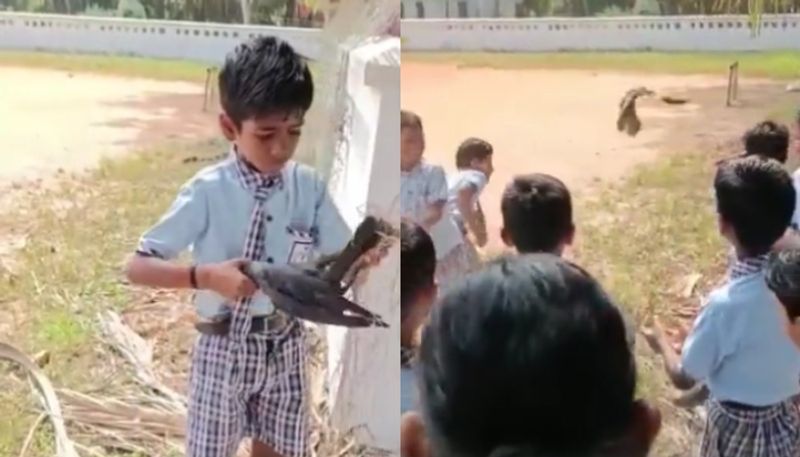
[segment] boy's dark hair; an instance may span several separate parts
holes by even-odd
[[[493,153],[493,146],[488,142],[479,138],[468,138],[461,143],[456,152],[456,166],[460,169],[470,167],[473,160],[483,160],[492,155]]]
[[[546,252],[552,252],[574,228],[573,224],[571,195],[564,183],[553,176],[538,173],[517,176],[507,185],[502,196],[501,207],[504,228],[519,253]]]
[[[743,137],[743,141],[746,155],[759,155],[776,160],[782,163],[786,162],[788,157],[789,141],[789,131],[787,127],[770,120],[760,122],[746,132]]]
[[[592,277],[579,267],[550,253],[500,258],[449,291],[436,306],[424,331],[418,361],[418,381],[423,414],[435,456],[481,457],[499,455],[592,455],[603,446],[623,438],[633,418],[636,370],[633,356],[627,344],[623,319],[611,300]]]
[[[305,58],[299,55],[288,42],[273,36],[260,36],[237,46],[226,58],[219,75],[219,90],[221,105],[225,113],[240,127],[242,122],[250,118],[277,113],[305,113],[311,105],[314,91],[312,76]]]
[[[771,255],[766,270],[766,281],[768,286],[779,300],[786,310],[791,322],[800,316],[800,249],[787,249]]]
[[[718,166],[714,182],[717,210],[720,217],[732,227],[738,242],[748,255],[754,256],[767,253],[775,242],[782,237],[789,225],[795,208],[796,196],[791,177],[781,164],[774,160],[756,156],[749,156],[724,161]]]
[[[401,322],[405,320],[408,310],[422,289],[433,285],[436,266],[436,257],[434,245],[430,236],[422,227],[413,222],[403,221],[401,225]]]
[[[401,110],[401,129],[408,128],[415,128],[422,129],[422,121],[420,116],[410,111]]]

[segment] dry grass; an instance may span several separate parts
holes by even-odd
[[[726,247],[717,230],[712,191],[714,160],[729,148],[720,147],[720,151],[698,151],[668,156],[655,163],[641,167],[621,184],[607,188],[591,201],[582,200],[578,207],[579,244],[575,255],[604,285],[639,324],[654,314],[671,324],[674,339],[679,340],[683,337],[682,329],[690,325],[703,296],[723,278]],[[661,365],[641,339],[637,345],[637,359],[639,363],[639,395],[658,405],[664,417],[664,424],[653,455],[663,457],[691,455],[693,449],[699,442],[702,420],[696,413],[675,407],[670,400],[678,394],[668,384]]]
[[[106,161],[94,172],[85,176],[62,176],[47,189],[31,187],[19,190],[12,204],[0,217],[0,227],[25,241],[8,266],[10,271],[0,283],[0,301],[13,304],[8,313],[15,325],[0,329],[0,336],[29,354],[47,351],[51,360],[43,369],[55,386],[85,392],[115,390],[127,384],[125,369],[115,355],[98,343],[97,312],[104,309],[123,311],[136,297],[121,280],[120,267],[142,230],[164,210],[174,196],[177,185],[196,170],[181,163],[181,158],[200,149],[217,151],[222,146],[209,143],[196,146],[172,145],[116,161]],[[10,389],[0,393],[0,455],[16,455],[27,432],[37,415],[35,402],[24,390]],[[52,452],[46,426],[35,437],[29,456],[51,456]]]

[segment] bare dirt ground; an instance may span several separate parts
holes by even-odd
[[[102,158],[172,139],[188,138],[201,139],[217,132],[213,114],[203,112],[203,88],[195,84],[176,82],[166,82],[71,73],[47,70],[0,67],[0,119],[2,123],[0,130],[0,187],[15,180],[45,177],[59,170],[77,171],[94,165]]]
[[[2,66],[0,70],[0,180],[0,209],[14,211],[14,189],[33,190],[46,183],[48,178],[60,173],[78,172],[97,165],[101,159],[173,140],[189,139],[200,140],[216,135],[218,131],[214,108],[203,111],[203,87],[196,84],[104,76],[60,71]],[[0,233],[0,267],[4,257],[20,245],[21,237],[7,233]]]
[[[515,174],[544,171],[563,180],[574,194],[589,195],[595,182],[618,180],[637,165],[644,163],[668,151],[687,151],[691,148],[716,147],[737,137],[785,95],[781,84],[764,81],[740,79],[739,104],[732,108],[725,108],[726,77],[646,75],[605,71],[539,70],[503,70],[476,68],[459,68],[455,65],[403,62],[402,70],[402,108],[416,112],[423,118],[427,143],[426,158],[453,171],[455,150],[461,141],[470,136],[482,137],[495,145],[494,174],[481,199],[486,216],[490,237],[487,252],[502,250],[499,232],[501,221],[499,202],[503,188]],[[618,103],[627,90],[642,84],[658,93],[690,98],[691,102],[684,105],[668,105],[655,98],[639,100],[636,108],[643,125],[642,132],[632,138],[616,130]]]

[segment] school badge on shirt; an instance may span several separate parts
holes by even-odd
[[[291,241],[291,246],[289,252],[289,256],[288,263],[302,263],[306,262],[310,259],[314,244],[314,234],[310,231],[290,226],[286,228]]]

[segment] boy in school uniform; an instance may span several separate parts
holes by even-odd
[[[448,184],[448,200],[445,211],[450,220],[443,220],[431,231],[437,244],[439,263],[437,269],[437,280],[442,287],[449,287],[454,280],[476,269],[480,264],[480,257],[474,245],[481,247],[487,244],[486,221],[479,199],[493,172],[493,146],[485,140],[477,138],[468,138],[460,144],[455,157],[457,172],[450,176]],[[454,226],[458,229],[446,232],[442,228],[447,224]]]
[[[445,172],[441,166],[430,164],[423,159],[425,147],[425,138],[421,118],[415,113],[403,110],[401,114],[401,215],[403,219],[417,223],[432,236],[438,260],[442,259],[443,254],[450,251],[450,246],[459,234],[457,226],[446,210],[448,195],[448,187]],[[440,276],[447,271],[437,267],[437,282],[444,284]]]
[[[224,136],[231,142],[231,152],[226,160],[201,170],[183,186],[168,211],[141,237],[136,254],[128,265],[127,274],[132,283],[161,288],[194,288],[194,303],[200,319],[198,336],[192,353],[187,430],[187,456],[192,457],[232,457],[245,436],[253,439],[253,457],[306,457],[309,451],[305,329],[299,321],[276,310],[270,301],[241,270],[244,261],[257,260],[277,265],[308,260],[310,253],[331,254],[343,248],[352,234],[327,192],[325,183],[309,168],[291,160],[301,134],[305,114],[313,100],[313,80],[307,64],[288,43],[274,37],[260,37],[240,45],[227,56],[218,78],[222,112],[218,120]],[[185,249],[190,248],[194,263],[189,266],[172,262]]]
[[[401,190],[400,200],[401,206],[401,217],[416,222],[428,231],[442,219],[447,198],[447,183],[444,171],[442,167],[428,163],[423,159],[425,147],[425,138],[421,118],[415,113],[403,110],[401,114]]]
[[[430,309],[438,293],[435,277],[436,263],[436,255],[432,239],[426,231],[416,223],[404,221],[401,225],[401,412],[403,414],[416,408],[416,398],[412,366],[419,344],[419,330],[427,319]]]
[[[581,268],[552,254],[535,254],[497,259],[448,290],[434,309],[424,330],[416,367],[421,410],[405,414],[401,423],[401,457],[477,456],[496,457],[646,457],[660,427],[660,412],[635,396],[636,368],[633,354],[626,342],[624,324],[618,309],[598,283]]]
[[[754,157],[730,159],[719,165],[714,181],[720,232],[736,250],[736,261],[730,270],[727,282],[710,294],[686,340],[680,357],[674,352],[657,322],[645,334],[651,347],[663,357],[666,371],[675,386],[684,391],[702,381],[711,393],[706,407],[708,412],[701,450],[701,456],[728,457],[788,457],[800,454],[800,414],[791,400],[800,392],[800,354],[784,330],[786,318],[765,282],[764,268],[773,245],[782,236],[790,222],[796,199],[790,176],[778,161]]]
[[[505,188],[501,198],[501,210],[503,221],[501,236],[506,245],[513,248],[520,254],[547,253],[562,256],[566,248],[573,243],[576,229],[573,221],[573,211],[570,191],[562,181],[550,175],[539,173],[515,176]],[[620,309],[625,324],[628,343],[632,348],[635,344],[635,328],[626,314]]]

